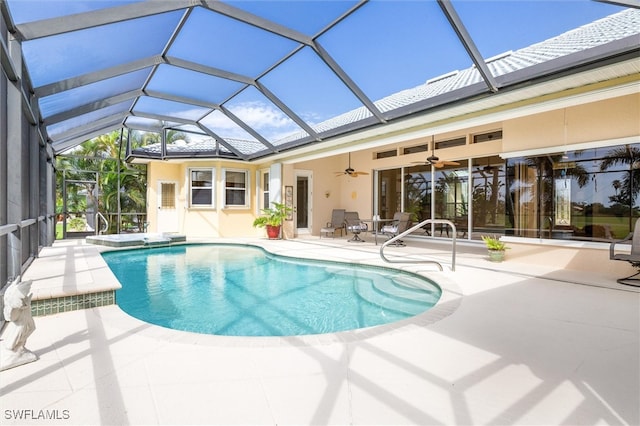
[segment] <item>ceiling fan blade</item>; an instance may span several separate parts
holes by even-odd
[[[459,166],[460,164],[459,162],[451,161],[442,161],[443,165],[454,166]]]
[[[441,168],[445,166],[444,162],[439,162],[441,161],[437,162],[433,165],[437,168]]]
[[[356,171],[358,172],[354,172],[360,175],[369,175],[369,173],[368,172],[360,171]]]

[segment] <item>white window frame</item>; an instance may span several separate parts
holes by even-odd
[[[249,208],[251,196],[250,191],[251,186],[250,175],[249,170],[244,169],[226,168],[222,168],[222,201],[224,208]],[[227,204],[226,199],[227,189],[228,189],[226,184],[227,178],[227,172],[243,173],[245,177],[245,184],[243,189],[229,188],[234,190],[243,191],[245,192],[244,203],[243,205],[237,204]]]
[[[269,187],[270,183],[268,179],[270,179],[270,169],[261,169],[256,172],[256,213],[259,214],[262,210],[262,209],[270,207],[269,201],[264,205],[265,194],[267,196],[267,200],[270,200],[269,197]],[[267,175],[267,182],[265,188],[265,175]]]
[[[189,200],[189,206],[192,208],[216,208],[216,172],[215,168],[207,167],[194,167],[188,169]],[[211,172],[212,176],[211,181],[211,204],[194,204],[193,199],[193,190],[194,188],[192,180],[192,171],[202,171]],[[205,187],[194,187],[197,188],[208,189]]]

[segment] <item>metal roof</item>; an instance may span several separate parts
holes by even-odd
[[[175,130],[176,140],[166,140],[166,150],[155,140],[137,145],[139,156],[201,156],[252,160],[373,126],[382,126],[410,115],[470,99],[491,95],[538,80],[639,56],[640,12],[636,1],[498,2],[446,0],[398,1],[239,1],[187,0],[107,1],[3,0],[0,4],[15,38],[22,42],[24,60],[42,124],[41,130],[58,153],[89,138],[121,127],[145,131]]]

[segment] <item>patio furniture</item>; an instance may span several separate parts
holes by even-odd
[[[381,233],[388,236],[390,239],[400,234],[409,229],[411,221],[411,214],[406,212],[395,212],[392,223],[388,225],[382,226]],[[394,243],[395,246],[406,246],[402,240],[396,240]]]
[[[639,271],[634,274],[617,280],[618,283],[633,286],[640,287],[640,279],[635,277],[640,274],[640,218],[636,220],[633,232],[628,234],[624,239],[612,242],[610,245],[610,259],[628,262]],[[627,241],[631,241],[631,249],[629,254],[625,253],[615,253],[615,245]]]
[[[336,231],[340,231],[341,237],[345,227],[345,209],[333,209],[331,218],[331,222],[327,222],[326,226],[322,227],[320,231],[320,239],[323,233],[327,236],[331,234],[333,239],[335,236]]]
[[[345,212],[345,226],[347,231],[352,233],[353,237],[347,241],[350,242],[365,242],[360,238],[359,233],[368,231],[368,225],[362,221],[361,221],[357,212]]]

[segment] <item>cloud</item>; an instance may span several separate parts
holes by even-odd
[[[286,115],[281,111],[267,104],[257,101],[245,102],[233,106],[230,110],[237,116],[250,126],[256,129],[271,129],[295,126],[295,123]]]

